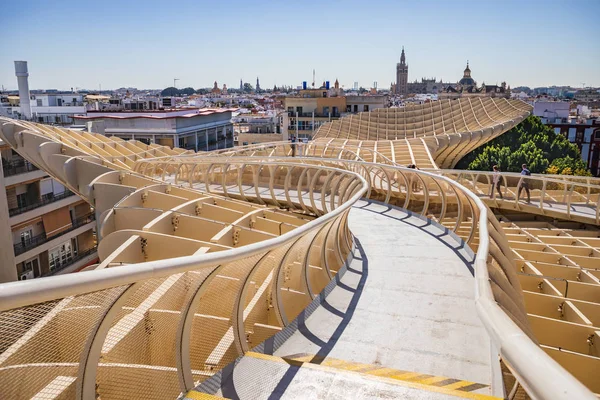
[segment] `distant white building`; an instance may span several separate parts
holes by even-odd
[[[540,117],[544,123],[549,122],[553,122],[556,120],[561,120],[569,118],[570,106],[570,102],[562,101],[537,101],[533,104],[534,106],[533,115]]]
[[[91,122],[98,129],[92,131],[110,136],[116,136],[126,140],[131,139],[139,140],[148,144],[153,143],[173,147],[206,151],[225,148],[233,146],[233,125],[231,120],[234,109],[225,108],[217,109],[205,109],[190,108],[182,109],[131,111],[90,111],[85,115],[76,115],[73,122],[77,125],[87,125]]]
[[[30,94],[31,121],[52,124],[67,125],[72,123],[72,117],[77,114],[81,114],[86,112],[86,108],[84,102],[84,95],[76,93],[53,93],[34,94]],[[4,109],[2,114],[17,119],[25,119],[26,113],[21,108],[20,96],[4,96],[0,97],[0,106]]]

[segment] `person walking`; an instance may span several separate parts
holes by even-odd
[[[519,185],[517,197],[517,201],[519,200],[521,195],[521,192],[524,188],[527,195],[527,203],[530,203],[530,195],[529,182],[527,176],[530,176],[531,174],[526,164],[522,164],[522,169],[521,174],[522,176],[519,182]]]
[[[501,186],[501,176],[499,168],[496,164],[493,167],[493,185],[491,189],[490,197],[493,198],[494,196],[494,189],[496,189],[501,200],[502,199],[503,199],[502,193],[500,188]]]
[[[296,155],[296,136],[294,135],[292,135],[291,139],[291,143],[292,157],[295,157]]]

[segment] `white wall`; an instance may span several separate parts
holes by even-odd
[[[539,101],[534,103],[534,107],[533,114],[538,117],[555,118],[568,118],[569,114],[570,102],[555,102]]]

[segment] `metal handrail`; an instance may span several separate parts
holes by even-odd
[[[72,224],[69,228],[62,231],[57,234],[52,236],[48,236],[45,232],[27,239],[22,242],[17,243],[13,245],[15,257],[42,244],[55,239],[64,235],[82,226],[95,220],[95,213],[90,213],[78,218],[73,220]]]
[[[9,209],[9,215],[10,217],[18,215],[28,211],[30,211],[45,205],[51,204],[55,202],[69,197],[75,195],[71,190],[66,190],[58,194],[54,194],[52,197],[42,198],[42,200],[22,207],[18,207]]]
[[[7,177],[38,170],[36,166],[26,160],[14,160],[7,162],[2,161],[3,173],[4,177]]]
[[[86,250],[78,252],[78,254],[66,263],[62,264],[54,269],[43,275],[40,277],[47,277],[52,276],[92,254],[97,253],[97,246],[94,246]]]

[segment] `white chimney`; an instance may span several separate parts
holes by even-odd
[[[30,100],[30,94],[28,82],[28,72],[27,61],[15,61],[15,73],[18,81],[19,97],[20,106],[21,112],[25,117],[27,119],[31,119],[32,115]]]

